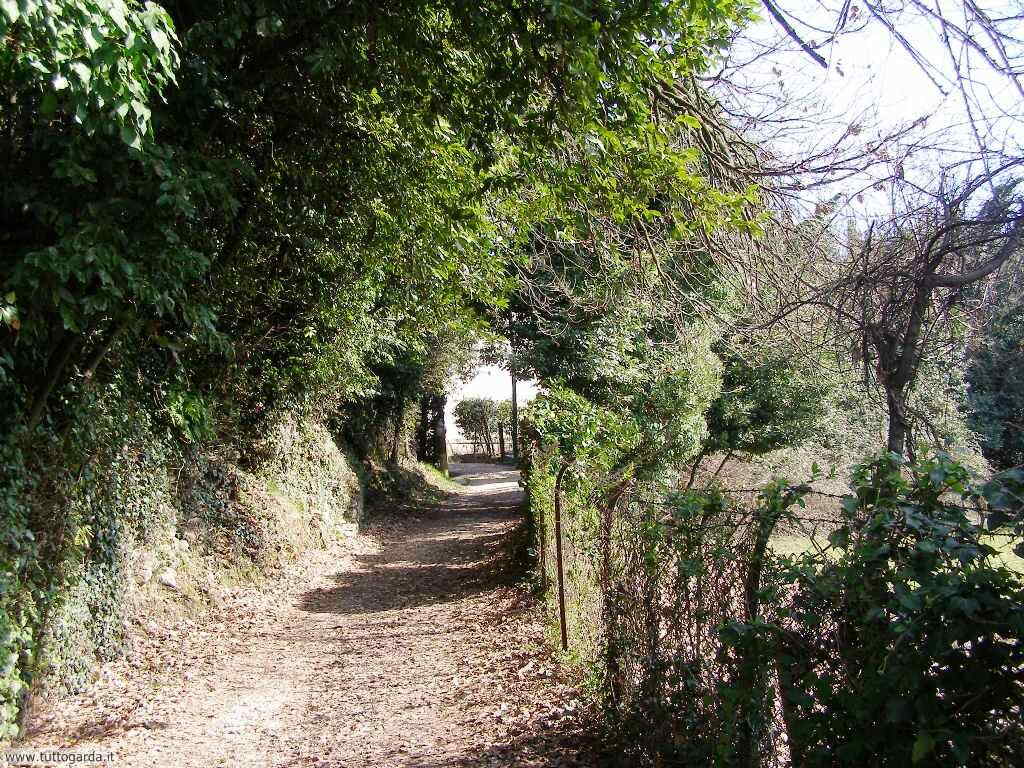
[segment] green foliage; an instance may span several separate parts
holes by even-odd
[[[11,82],[36,102],[39,115],[49,121],[72,120],[90,134],[100,130],[118,137],[133,149],[141,149],[143,140],[151,138],[151,101],[174,83],[178,57],[175,37],[170,17],[162,7],[153,2],[141,3],[125,0],[4,0],[0,5],[0,38],[10,41],[0,52],[0,71],[5,71]]]
[[[215,436],[215,427],[210,403],[200,395],[188,391],[172,390],[167,397],[168,410],[171,424],[179,430],[185,440],[195,443],[204,442],[211,439]]]
[[[502,400],[497,402],[497,421],[501,424],[506,436],[511,435],[512,425],[512,400]]]
[[[762,455],[781,448],[799,445],[814,435],[825,413],[830,394],[827,381],[812,363],[777,355],[768,355],[757,349],[730,348],[725,354],[722,391],[707,413],[708,437],[703,446],[704,453],[739,453],[751,455]]]
[[[1024,743],[1017,710],[1024,689],[1018,673],[1024,660],[1024,586],[1019,575],[1000,565],[966,510],[984,492],[957,463],[941,453],[906,468],[890,455],[859,468],[853,477],[854,493],[843,502],[844,523],[830,535],[831,550],[792,561],[783,576],[797,588],[791,604],[782,611],[784,626],[793,628],[782,634],[783,665],[790,670],[787,698],[793,710],[790,738],[804,765],[914,764],[1008,765]]]
[[[565,336],[550,344],[546,323],[530,335],[524,275],[545,272],[530,253],[538,235],[567,254],[583,245],[601,221],[601,252],[616,268],[569,303],[568,319],[625,275],[646,227],[678,244],[642,271],[649,278],[670,262],[698,281],[687,302],[719,285],[709,257],[683,258],[682,240],[721,226],[752,231],[753,190],[720,187],[702,173],[702,159],[684,139],[695,123],[655,116],[655,95],[667,84],[698,71],[749,13],[748,3],[633,0],[582,3],[412,0],[398,3],[258,0],[140,3],[129,0],[5,0],[0,3],[0,149],[9,183],[0,184],[0,394],[8,406],[0,415],[3,591],[0,598],[4,653],[4,718],[14,714],[19,688],[39,682],[47,636],[59,647],[69,637],[58,620],[67,595],[82,597],[100,628],[110,628],[124,539],[146,529],[155,495],[131,504],[117,476],[101,469],[141,450],[140,468],[162,478],[161,463],[214,444],[244,456],[249,470],[268,459],[252,447],[287,412],[298,410],[355,439],[367,459],[398,449],[418,396],[438,389],[470,359],[468,339],[501,312],[516,314],[525,369],[565,370],[565,379],[619,419],[627,463],[692,452],[702,436],[701,413],[717,384],[717,368],[706,352],[714,332],[652,310],[674,283],[647,294],[633,281],[612,312],[588,312],[572,368]],[[254,517],[232,542],[245,552],[260,549],[262,522]],[[220,521],[231,509],[222,498],[208,509]]]
[[[981,436],[983,453],[995,468],[1002,470],[1024,464],[1024,302],[1018,302],[997,313],[988,326],[979,346],[972,355],[967,373],[969,388],[970,424]]]
[[[453,415],[458,428],[467,439],[486,449],[489,454],[493,452],[499,417],[498,404],[491,398],[465,398],[458,402],[453,411]]]

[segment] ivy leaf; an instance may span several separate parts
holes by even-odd
[[[51,116],[56,112],[57,104],[57,97],[53,91],[47,91],[44,95],[40,105],[40,111],[43,116],[47,117]]]
[[[91,79],[92,73],[89,67],[85,63],[76,61],[70,65],[73,72],[76,74],[83,85],[88,85]]]
[[[912,762],[916,764],[920,762],[932,752],[935,746],[935,740],[928,732],[921,732],[915,741],[912,752]]]
[[[126,122],[121,128],[121,137],[123,142],[135,149],[141,149],[141,138],[136,130],[131,124]]]
[[[835,530],[828,536],[828,540],[831,546],[842,549],[848,548],[849,542],[849,530],[845,525]]]

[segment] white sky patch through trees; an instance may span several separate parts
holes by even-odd
[[[940,168],[979,153],[979,144],[1010,157],[1020,157],[1024,143],[1024,102],[1014,79],[992,69],[978,52],[945,34],[930,12],[938,9],[946,19],[974,32],[973,38],[991,53],[997,49],[965,18],[963,2],[892,0],[894,31],[887,29],[859,2],[852,0],[843,33],[828,41],[846,0],[775,0],[775,5],[798,34],[829,64],[824,69],[792,41],[761,5],[758,9],[761,20],[746,28],[730,50],[718,86],[712,86],[729,112],[750,117],[739,126],[745,135],[785,159],[811,155],[854,129],[850,145],[913,126],[898,142],[887,143],[878,154],[879,166],[871,172],[814,187],[801,197],[808,205],[841,196],[863,215],[886,209],[887,196],[872,193],[872,175],[881,176],[898,164],[900,174],[931,187]],[[978,0],[992,18],[1013,18],[1003,26],[1016,38],[1014,50],[1006,50],[1015,66],[1021,62],[1024,25],[1020,0]],[[913,56],[895,35],[901,37],[914,52]]]
[[[466,440],[458,429],[452,414],[456,404],[465,398],[476,397],[490,398],[496,401],[511,400],[511,378],[508,372],[498,366],[485,365],[478,368],[472,378],[466,382],[456,382],[453,386],[448,398],[446,408],[446,418],[447,438],[450,443]],[[534,398],[539,391],[535,381],[517,381],[517,401],[521,408]]]

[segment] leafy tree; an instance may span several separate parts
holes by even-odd
[[[513,409],[511,400],[502,400],[497,402],[497,412],[498,414],[497,423],[501,425],[506,435],[511,434]]]
[[[0,5],[0,38],[8,41],[0,55],[0,66],[6,74],[7,87],[28,93],[34,98],[32,105],[44,119],[59,119],[58,112],[72,117],[89,134],[99,133],[118,136],[130,147],[141,150],[143,141],[152,139],[151,122],[152,102],[174,83],[178,62],[177,41],[169,14],[159,5],[150,2],[143,7],[129,0],[10,0]]]
[[[830,393],[828,379],[806,359],[778,354],[738,342],[720,348],[724,366],[721,391],[706,414],[708,434],[694,463],[690,479],[691,484],[703,457],[716,453],[724,453],[718,472],[734,454],[758,456],[783,448],[797,446],[813,437],[827,410]]]
[[[1015,190],[1016,180],[996,185],[991,175],[979,174],[953,189],[941,189],[936,195],[907,204],[908,209],[870,226],[865,234],[852,244],[850,256],[842,266],[843,275],[835,282],[823,286],[820,302],[829,308],[864,369],[865,379],[874,380],[885,396],[888,415],[887,450],[896,453],[913,453],[911,397],[922,365],[945,348],[947,354],[963,345],[962,332],[969,292],[994,275],[1015,256],[1024,241],[1024,204]]]
[[[494,437],[497,433],[499,418],[498,404],[490,398],[467,398],[458,402],[453,411],[454,418],[462,434],[476,446],[483,448],[490,455],[494,455]]]
[[[973,351],[967,370],[971,425],[981,435],[983,453],[996,469],[1002,470],[1024,465],[1024,302],[1018,302],[1014,305],[1000,309],[987,326],[979,344]]]

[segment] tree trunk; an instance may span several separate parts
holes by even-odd
[[[486,450],[488,457],[493,457],[494,453],[492,434],[489,419],[485,418],[483,426],[483,435],[484,437]]]
[[[405,417],[405,404],[403,398],[398,401],[394,416],[394,433],[388,461],[391,466],[398,466],[400,457],[400,450]]]
[[[110,327],[105,335],[104,339],[93,352],[86,365],[83,374],[84,379],[91,381],[104,357],[107,355],[120,336],[126,331],[129,326],[129,319],[124,319],[114,324]]]
[[[887,451],[904,456],[906,451],[909,432],[909,426],[906,413],[906,398],[902,393],[892,388],[887,388],[887,402],[889,415],[888,426]]]
[[[556,556],[556,567],[561,647],[564,652],[568,648],[564,581],[564,570],[562,540],[561,509],[561,484],[563,476],[572,464],[571,460],[563,464],[556,475],[554,486],[554,529]]]
[[[504,461],[506,458],[506,452],[504,430],[504,424],[499,421],[498,428],[499,451],[501,460]]]
[[[608,684],[608,696],[611,705],[616,712],[622,699],[623,677],[619,655],[618,634],[617,630],[618,614],[614,591],[612,575],[612,538],[615,521],[615,509],[633,479],[629,478],[617,484],[604,500],[601,525],[601,570],[600,575],[602,598],[602,617],[606,639],[605,646],[605,665]]]
[[[40,389],[38,390],[32,407],[28,417],[28,428],[31,432],[38,426],[45,412],[48,399],[56,386],[78,345],[79,337],[71,332],[65,331],[61,339],[50,356]]]
[[[511,409],[511,438],[513,458],[518,458],[519,454],[518,437],[518,415],[517,392],[517,381],[514,373],[511,373],[512,390]]]
[[[699,454],[695,457],[687,483],[686,488],[688,491],[692,487],[697,473],[701,463],[707,454],[703,448]]]
[[[543,511],[536,521],[539,546],[540,576],[540,588],[542,592],[546,590],[547,586],[547,561],[546,530]]]
[[[737,756],[743,765],[754,768],[761,765],[759,735],[754,727],[755,721],[766,717],[763,698],[763,676],[766,659],[762,657],[759,644],[755,639],[753,647],[744,648],[739,673],[740,702],[739,727],[737,746]],[[760,591],[765,558],[769,540],[781,514],[773,509],[763,510],[760,518],[744,584],[744,605],[747,624],[756,624],[759,618]]]
[[[808,669],[809,651],[801,648],[783,636],[776,640],[775,666],[780,688],[780,702],[790,756],[790,767],[795,768],[802,768],[805,762],[806,747],[800,725],[800,704],[807,694],[802,688]]]
[[[429,452],[427,440],[430,426],[430,406],[431,396],[425,394],[420,397],[420,410],[419,421],[417,431],[417,440],[418,460],[423,461],[429,460]]]
[[[715,471],[709,480],[708,487],[716,480],[727,462],[733,457],[733,453],[730,449],[725,455]]]
[[[447,475],[449,468],[446,435],[445,415],[446,395],[435,396],[434,403],[435,408],[434,419],[435,445],[437,468]]]

